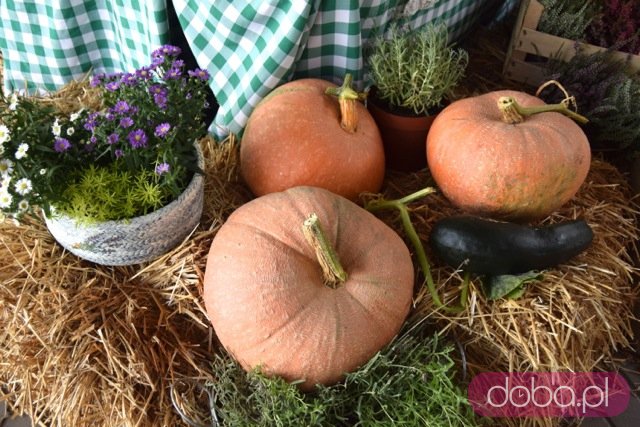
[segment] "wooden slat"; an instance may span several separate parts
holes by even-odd
[[[576,53],[574,41],[544,33],[537,30],[538,25],[544,8],[537,0],[523,0],[514,28],[503,68],[503,75],[512,80],[536,86],[542,81],[542,67],[534,62],[527,60],[527,56],[531,54],[546,58],[555,58],[565,61],[570,60]],[[629,59],[630,66],[635,70],[640,71],[640,55],[634,55],[614,51],[613,55],[615,59],[625,60]],[[588,54],[604,51],[607,49],[589,44],[581,43],[581,49]],[[524,65],[530,63],[531,67]]]
[[[575,42],[571,40],[551,35],[527,28],[523,28],[518,40],[517,49],[527,53],[533,54],[549,58],[554,58],[566,61],[570,60],[576,53]],[[621,60],[630,59],[630,65],[636,70],[640,70],[640,56],[617,51],[613,51],[612,54],[614,58]],[[581,43],[581,50],[587,54],[592,54],[608,50],[607,49],[593,45]]]

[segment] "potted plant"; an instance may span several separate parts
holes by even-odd
[[[431,23],[417,31],[402,30],[396,26],[391,27],[385,36],[375,37],[367,60],[373,86],[370,92],[368,107],[380,130],[384,142],[387,167],[399,170],[410,171],[421,169],[426,165],[425,142],[430,124],[464,74],[468,61],[468,53],[462,49],[455,49],[449,44],[447,27],[443,24]]]
[[[3,217],[20,218],[38,208],[42,209],[49,230],[59,243],[74,254],[97,263],[112,265],[134,264],[157,257],[182,241],[197,226],[202,210],[203,188],[203,160],[197,140],[206,132],[203,120],[208,74],[204,69],[185,70],[183,62],[177,58],[181,51],[173,46],[163,46],[152,53],[152,63],[133,72],[93,76],[89,84],[75,86],[83,101],[78,104],[65,87],[60,93],[47,97],[0,96],[0,207]]]

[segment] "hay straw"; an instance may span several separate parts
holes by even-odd
[[[539,224],[548,224],[583,217],[593,229],[595,236],[592,245],[569,263],[546,271],[542,280],[528,285],[525,296],[517,300],[489,301],[485,298],[478,278],[471,280],[466,311],[455,315],[434,308],[427,288],[422,286],[416,296],[410,322],[431,321],[440,329],[464,345],[467,365],[472,374],[484,371],[592,371],[610,368],[617,351],[631,346],[633,313],[633,305],[638,295],[637,281],[639,272],[634,266],[637,255],[636,243],[639,237],[637,204],[630,199],[630,191],[624,178],[615,167],[601,160],[593,160],[588,178],[576,198]],[[432,225],[439,219],[459,213],[441,193],[427,197],[426,203],[415,205],[412,214],[417,231],[426,246]],[[441,296],[452,305],[457,303],[463,278],[459,271],[443,265],[429,252],[434,278]],[[390,178],[385,192],[387,198],[397,198],[434,183],[425,171],[406,176],[397,175]],[[501,420],[507,425],[555,425],[551,419]],[[392,213],[383,218],[403,236],[402,226]]]
[[[180,416],[173,410],[171,389],[187,397],[191,407],[208,407],[209,398],[197,384],[215,380],[210,364],[215,348],[215,341],[200,298],[203,273],[210,241],[228,213],[247,200],[247,190],[235,181],[237,147],[233,140],[218,144],[206,137],[202,142],[207,161],[205,190],[207,203],[201,226],[186,242],[161,258],[141,267],[103,267],[79,260],[56,245],[40,220],[28,219],[19,228],[7,223],[0,225],[0,256],[4,261],[0,269],[0,379],[5,385],[2,395],[7,398],[16,412],[26,412],[38,423],[57,426],[174,426],[180,424]]]

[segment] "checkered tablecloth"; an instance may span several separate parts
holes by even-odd
[[[364,77],[363,49],[372,35],[382,32],[393,22],[416,29],[429,22],[439,20],[446,22],[454,41],[474,26],[486,11],[497,11],[497,5],[502,3],[502,12],[514,8],[519,0],[338,0],[328,1],[172,0],[187,40],[200,67],[208,69],[212,77],[211,87],[220,107],[210,130],[221,139],[229,133],[241,134],[248,118],[256,104],[275,87],[292,78],[312,76],[336,81],[348,72],[354,75],[356,83],[362,85]],[[147,63],[151,51],[169,41],[166,0],[0,0],[0,47],[4,55],[5,88],[10,91],[26,87],[54,90],[72,79],[77,79],[91,69],[97,72],[129,71]]]

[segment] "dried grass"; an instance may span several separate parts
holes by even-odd
[[[248,199],[248,192],[236,182],[237,152],[234,140],[218,145],[209,137],[202,141],[207,160],[206,177],[206,205],[201,227],[182,245],[141,269],[136,267],[102,267],[80,260],[57,246],[41,221],[31,218],[19,227],[6,223],[0,225],[0,318],[0,383],[4,384],[2,392],[17,412],[26,412],[34,419],[46,425],[69,426],[180,426],[180,418],[172,405],[172,396],[183,406],[208,405],[208,398],[198,384],[216,380],[210,364],[215,348],[215,341],[200,298],[203,273],[210,241],[228,213]]]

